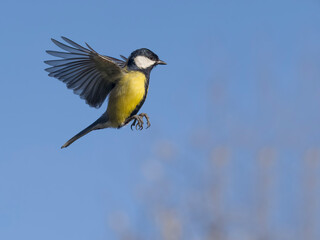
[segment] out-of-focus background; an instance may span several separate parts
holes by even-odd
[[[0,70],[1,82],[0,107],[1,111],[0,158],[0,240],[71,240],[106,239],[141,240],[320,240],[320,2],[316,0],[289,0],[253,1],[245,0],[213,1],[75,1],[22,1],[2,0],[0,11],[0,39],[1,47]],[[56,79],[46,76],[44,60],[53,59],[44,51],[58,49],[49,39],[65,36],[81,44],[88,42],[96,51],[109,56],[129,55],[133,50],[143,47],[150,48],[169,64],[152,70],[148,99],[141,110],[149,114],[152,126],[148,130],[132,131],[128,127],[118,130],[110,129],[93,132],[62,151],[59,147],[68,139],[98,118],[106,110],[106,103],[98,110],[89,107]]]

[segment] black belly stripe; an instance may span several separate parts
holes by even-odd
[[[145,91],[144,95],[142,99],[139,103],[131,113],[129,117],[127,118],[133,117],[131,116],[136,115],[144,103],[145,102],[148,91],[149,79],[148,77],[145,84]]]
[[[139,103],[131,113],[127,119],[126,120],[133,116],[134,115],[136,115],[144,103],[145,102],[148,91],[149,81],[150,76],[150,72],[152,68],[149,69],[139,70],[140,71],[145,74],[146,78],[145,87],[145,91],[144,95],[142,99]],[[121,125],[117,128],[120,128],[124,125]],[[126,124],[126,121],[125,122]]]

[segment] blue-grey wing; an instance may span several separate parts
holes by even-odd
[[[83,99],[85,99],[87,104],[93,107],[99,108],[122,75],[126,62],[115,58],[101,55],[96,52],[87,44],[88,49],[80,45],[67,38],[63,37],[61,38],[70,45],[67,45],[52,38],[53,43],[54,43],[66,52],[52,51],[47,51],[47,53],[61,59],[44,61],[44,62],[52,67],[45,69],[49,74],[49,76],[54,77],[65,83],[69,89],[73,89],[74,93],[78,95]]]

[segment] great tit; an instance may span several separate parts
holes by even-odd
[[[136,115],[144,103],[148,92],[150,73],[153,68],[157,65],[167,65],[164,61],[160,60],[158,56],[150,50],[146,48],[138,49],[132,52],[128,58],[121,55],[122,60],[115,58],[99,54],[86,43],[87,48],[84,47],[65,37],[61,37],[67,44],[51,39],[53,43],[66,52],[54,51],[45,51],[50,55],[61,58],[57,60],[49,60],[44,62],[52,67],[45,69],[50,77],[54,77],[65,83],[68,88],[85,100],[88,105],[92,107],[99,108],[109,95],[107,110],[93,123],[66,142],[61,148],[67,147],[81,137],[94,130],[108,128],[120,128],[133,121],[130,128],[143,129],[143,117],[145,117],[147,122],[147,128],[151,126],[148,115],[144,113]]]

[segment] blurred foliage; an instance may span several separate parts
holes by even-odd
[[[131,219],[122,211],[110,217],[110,224],[121,240],[144,240],[150,239],[177,240],[181,239],[200,240],[222,240],[279,239],[305,239],[316,240],[319,236],[319,173],[320,149],[316,148],[307,149],[302,156],[299,178],[292,187],[297,191],[298,201],[288,198],[285,193],[279,191],[278,185],[285,184],[285,180],[281,180],[282,171],[288,170],[279,166],[279,152],[273,147],[265,147],[257,151],[249,176],[242,176],[249,179],[241,187],[241,191],[237,191],[238,180],[232,175],[237,165],[232,149],[226,146],[213,146],[208,155],[204,158],[196,159],[204,163],[201,171],[195,175],[191,168],[181,172],[182,159],[177,155],[167,154],[178,151],[168,142],[159,144],[157,151],[158,155],[153,159],[147,160],[143,170],[145,182],[138,187],[137,195],[141,201],[138,217]],[[297,219],[284,216],[287,212],[280,209],[293,203],[288,200],[294,202],[289,214]]]
[[[110,216],[110,222],[119,239],[128,240],[266,240],[320,240],[320,169],[319,120],[320,86],[319,55],[315,54],[319,50],[318,43],[311,46],[302,44],[295,55],[302,57],[290,60],[290,68],[279,60],[280,55],[275,47],[259,35],[251,48],[253,56],[248,79],[237,79],[228,73],[234,64],[227,56],[224,60],[218,55],[211,58],[220,68],[213,67],[212,73],[208,80],[202,106],[207,106],[204,119],[197,115],[197,123],[192,130],[188,129],[189,139],[182,142],[176,142],[170,139],[155,143],[155,149],[142,167],[143,179],[137,187],[137,196],[141,203],[137,216],[129,216],[122,212],[122,220]],[[219,53],[225,46],[217,46],[215,52]],[[216,46],[216,41],[208,45]],[[288,55],[284,60],[289,61]]]

